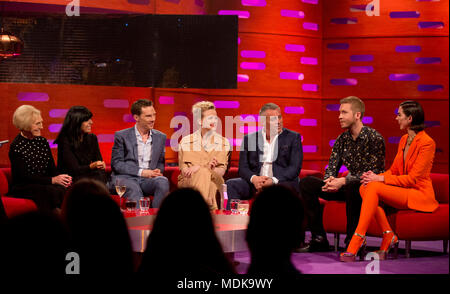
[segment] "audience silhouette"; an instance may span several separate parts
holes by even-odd
[[[52,281],[56,279],[63,279],[65,274],[66,262],[65,257],[67,253],[68,243],[68,237],[66,229],[59,217],[54,214],[40,211],[36,211],[19,215],[5,221],[0,227],[0,264],[2,275],[2,280],[7,281],[7,278],[30,277],[38,278],[42,281]]]
[[[209,208],[201,194],[196,190],[189,188],[182,188],[170,193],[163,202],[156,217],[152,231],[148,239],[147,246],[139,271],[142,274],[146,274],[146,278],[153,279],[154,285],[161,286],[161,280],[170,282],[198,277],[213,279],[219,277],[233,274],[234,270],[226,257],[216,236]]]
[[[263,189],[257,196],[251,208],[249,221],[246,238],[251,255],[251,263],[248,270],[248,274],[257,275],[267,275],[275,277],[291,278],[299,275],[300,273],[294,266],[290,260],[291,254],[300,244],[304,226],[304,207],[302,201],[299,196],[290,189],[284,186],[279,185],[275,185]]]
[[[119,207],[110,196],[107,188],[104,183],[91,179],[84,179],[78,180],[69,191],[63,204],[62,216],[69,230],[69,234],[71,239],[71,250],[79,254],[80,260],[80,276],[89,276],[126,277],[132,274],[133,270],[133,257],[130,239],[125,221]]]

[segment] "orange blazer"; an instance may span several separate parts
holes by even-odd
[[[435,141],[424,131],[420,131],[414,139],[409,148],[405,163],[404,160],[403,151],[406,145],[408,135],[406,134],[401,138],[396,156],[390,169],[384,173],[384,183],[390,185],[407,188],[406,192],[408,197],[408,207],[411,209],[426,212],[433,212],[439,205],[435,198],[435,196],[430,175],[431,170],[435,153]]]

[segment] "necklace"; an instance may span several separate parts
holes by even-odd
[[[412,136],[413,137],[409,136],[408,135],[407,141],[407,145],[410,145],[414,139],[416,135]]]

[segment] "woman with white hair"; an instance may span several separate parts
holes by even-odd
[[[9,158],[11,163],[12,183],[8,194],[22,198],[32,199],[41,210],[48,211],[53,211],[61,206],[66,188],[71,185],[72,179],[69,175],[63,174],[58,175],[57,171],[48,141],[40,135],[43,127],[43,121],[40,111],[31,105],[22,105],[15,110],[13,117],[13,124],[21,131],[10,145]]]

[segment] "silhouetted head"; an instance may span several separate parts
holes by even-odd
[[[231,273],[231,267],[225,257],[220,244],[216,236],[210,211],[208,206],[199,192],[189,188],[184,188],[176,190],[168,195],[163,201],[160,207],[151,233],[148,239],[147,246],[140,271],[155,274],[159,276],[163,276],[169,273],[175,276],[179,276],[187,274],[212,274]]]
[[[110,274],[115,275],[126,274],[132,272],[132,258],[131,245],[127,227],[124,219],[119,207],[111,197],[104,183],[90,179],[81,179],[75,183],[69,191],[63,204],[62,215],[69,229],[73,243],[74,251],[79,251],[81,264],[80,272],[92,275]]]

